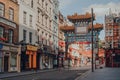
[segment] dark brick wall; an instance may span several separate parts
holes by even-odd
[[[3,33],[5,39],[7,37],[8,39],[8,31],[9,29],[13,30],[13,43],[17,43],[19,38],[18,36],[19,30],[17,29],[19,29],[17,24],[15,29],[14,27],[1,23],[0,22],[0,26],[4,28],[4,35]],[[6,40],[6,42],[7,42],[7,41]]]

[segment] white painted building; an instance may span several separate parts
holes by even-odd
[[[58,47],[59,49],[58,42],[59,40],[58,39],[59,37],[58,36],[59,24],[58,25],[59,21],[59,4],[58,0],[53,0],[53,11],[52,22],[53,26],[52,24],[53,32],[53,40],[54,44],[53,42],[54,53],[57,55],[58,55]],[[57,58],[57,57],[56,55],[55,57],[54,64],[56,68],[56,65],[58,65],[57,61],[58,63]]]
[[[37,46],[35,46],[37,41],[37,35],[36,24],[34,23],[36,23],[35,19],[36,21],[35,5],[33,1],[36,1],[34,0],[18,0],[19,2],[19,41],[21,44],[20,60],[20,67],[21,71],[35,69],[37,68],[37,60],[36,62],[37,56],[36,56],[37,54]]]
[[[37,38],[37,36],[35,35],[37,35],[35,22],[36,16],[35,10],[34,7],[34,2],[33,1],[35,0],[18,0],[19,2],[19,41],[25,40],[24,41],[25,43],[34,44],[36,44]]]
[[[54,58],[56,53],[57,53],[59,52],[55,51],[58,47],[58,38],[57,40],[58,34],[58,25],[57,25],[58,21],[56,23],[57,26],[55,26],[56,25],[52,22],[56,22],[53,20],[54,14],[53,15],[54,7],[54,0],[38,0],[35,2],[36,20],[36,26],[38,38],[38,43],[40,47],[39,51],[41,49],[43,49],[43,52],[37,53],[39,54],[39,58],[40,58],[38,62],[39,62],[39,65],[38,65],[40,69],[49,68],[53,68],[54,64],[53,61],[54,63]],[[57,14],[56,19],[58,16]],[[48,66],[45,65],[47,64]]]
[[[59,4],[58,0],[53,0],[53,20],[52,18],[53,22],[53,35],[54,33],[53,38],[54,44],[55,54],[58,54],[58,35],[59,25],[59,21],[58,23],[59,19]]]

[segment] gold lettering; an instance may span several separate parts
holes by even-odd
[[[28,45],[27,46],[27,50],[36,51],[37,51],[37,48],[39,47]]]

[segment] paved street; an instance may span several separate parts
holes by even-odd
[[[31,74],[26,75],[22,75],[11,77],[0,79],[3,80],[73,80],[77,77],[89,70],[90,69],[81,68],[83,69],[76,68],[74,69],[69,69],[71,70],[65,69],[61,70],[57,70],[45,72],[38,72]]]
[[[39,72],[41,71],[35,72],[34,71],[31,73],[29,72],[23,75],[21,75],[11,76],[9,78],[10,72],[8,76],[9,77],[2,78],[2,76],[1,78],[2,74],[0,74],[1,79],[0,80],[120,80],[120,68],[105,68],[105,67],[102,69],[97,69],[93,72],[91,72],[90,67],[84,67],[80,68],[70,68],[69,70],[67,69],[57,70],[59,69],[47,71],[48,70],[44,71]],[[11,73],[11,75],[13,74],[14,75],[15,73]],[[31,74],[28,74],[29,73]]]
[[[120,68],[105,68],[101,69],[98,69],[94,71],[96,72],[91,72],[91,71],[86,74],[85,73],[83,77],[82,75],[79,79],[76,80],[120,80]]]

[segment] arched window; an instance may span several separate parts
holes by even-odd
[[[4,13],[5,7],[3,3],[0,3],[0,16],[4,16]]]

